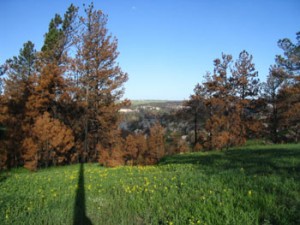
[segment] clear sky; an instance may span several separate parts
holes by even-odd
[[[265,80],[270,65],[274,63],[275,55],[283,53],[277,46],[277,40],[287,37],[295,42],[296,32],[300,31],[300,0],[163,0],[94,0],[95,9],[101,9],[108,17],[108,28],[111,33],[118,38],[120,55],[118,61],[123,70],[129,74],[129,80],[125,85],[125,97],[132,99],[158,99],[179,100],[188,99],[196,84],[201,81],[206,71],[212,71],[214,58],[221,57],[221,53],[232,54],[235,60],[241,50],[246,50],[253,55],[255,64],[261,80]],[[71,2],[82,9],[83,2],[89,5],[90,1],[68,0],[0,0],[0,63],[17,54],[25,41],[31,40],[35,44],[37,51],[41,48],[43,41],[43,36],[47,31],[49,22],[56,12],[63,15]]]

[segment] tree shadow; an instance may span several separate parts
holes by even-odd
[[[0,183],[4,181],[8,178],[8,176],[4,174],[4,171],[2,175],[0,171]]]
[[[9,170],[7,169],[3,170],[0,170],[0,183],[3,182],[11,176],[11,174]]]
[[[84,181],[84,164],[82,163],[81,162],[80,167],[78,181],[78,187],[77,189],[75,202],[74,209],[73,221],[73,225],[92,225],[92,223],[86,214],[85,196]]]
[[[263,175],[276,174],[283,177],[290,176],[300,180],[300,165],[299,161],[300,157],[300,151],[295,149],[273,147],[269,148],[253,148],[229,150],[225,152],[216,152],[199,154],[197,153],[178,155],[163,158],[160,162],[160,164],[192,164],[199,165],[199,169],[204,170],[208,173],[222,172],[228,170],[242,170],[249,175]]]

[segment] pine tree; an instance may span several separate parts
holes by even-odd
[[[147,141],[145,137],[142,133],[137,133],[139,134],[130,134],[125,138],[124,145],[124,150],[123,157],[126,165],[127,164],[134,165],[147,164],[147,158],[143,157],[147,157],[146,152],[148,151],[147,146]]]
[[[287,141],[293,141],[298,142],[300,138],[300,31],[296,35],[297,43],[295,44],[290,40],[286,38],[279,40],[278,43],[279,47],[284,51],[284,56],[276,55],[276,61],[279,67],[286,73],[282,75],[285,81],[286,86],[285,84],[281,89],[279,94],[281,99],[282,105],[284,108],[282,115],[283,117],[284,126],[286,133],[285,137]]]
[[[72,43],[73,28],[73,24],[76,18],[77,8],[71,5],[65,15],[63,20],[58,14],[50,21],[49,29],[45,36],[44,45],[38,55],[38,59],[36,67],[37,71],[32,78],[34,84],[31,95],[28,97],[28,101],[26,103],[26,116],[24,120],[23,131],[27,134],[26,139],[23,140],[23,144],[25,155],[24,157],[28,168],[34,168],[38,167],[42,164],[47,165],[49,161],[47,157],[40,157],[41,153],[41,149],[39,143],[43,142],[42,137],[43,136],[37,136],[33,131],[36,125],[37,119],[43,117],[44,113],[48,113],[50,117],[56,120],[64,126],[66,126],[65,121],[66,116],[64,108],[66,103],[65,100],[71,98],[67,90],[66,73],[68,72],[69,66],[68,49]],[[68,144],[62,140],[58,145]],[[29,160],[39,160],[36,162],[32,162]],[[46,123],[48,120],[41,120],[41,121]],[[60,140],[60,137],[56,136],[57,140]],[[62,156],[56,155],[54,157],[60,157]],[[52,162],[58,159],[54,158]]]
[[[118,56],[117,47],[117,40],[109,35],[106,27],[107,18],[101,11],[93,9],[93,3],[85,9],[86,17],[80,18],[82,30],[79,32],[78,37],[76,63],[76,70],[79,75],[79,82],[78,103],[83,107],[83,113],[79,119],[83,128],[82,140],[84,153],[89,159],[97,160],[98,154],[95,147],[102,144],[102,149],[114,149],[112,140],[118,135],[118,111],[123,104],[117,102],[123,94],[122,84],[127,80],[127,74],[122,72],[120,67],[115,63]]]
[[[147,150],[147,141],[145,135],[143,133],[139,133],[135,135],[136,146],[137,150],[137,154],[135,155],[136,157],[134,159],[134,164],[141,165],[145,165],[147,159],[145,157]]]
[[[259,127],[259,123],[256,119],[256,110],[255,108],[257,104],[255,102],[258,96],[260,88],[260,83],[258,77],[258,73],[255,69],[254,63],[252,62],[253,58],[248,52],[244,50],[239,55],[239,57],[235,64],[234,68],[232,70],[232,75],[230,79],[231,84],[232,82],[234,95],[236,96],[235,103],[239,109],[240,117],[241,121],[240,125],[242,126],[240,129],[243,133],[240,134],[241,137],[245,137],[245,135],[249,136],[254,133],[258,132],[257,128]]]
[[[242,142],[242,140],[238,139],[236,135],[233,135],[236,131],[238,121],[238,115],[235,111],[238,109],[234,103],[233,87],[230,81],[230,77],[228,73],[229,67],[232,62],[232,56],[230,55],[222,54],[222,59],[218,59],[214,60],[214,72],[211,77],[207,77],[206,81],[204,84],[206,90],[207,96],[205,103],[208,109],[209,117],[206,123],[206,128],[208,132],[208,136],[207,140],[206,147],[210,149],[221,149],[225,147],[227,148],[238,143]]]
[[[165,155],[165,149],[164,130],[162,126],[158,123],[155,123],[150,129],[150,134],[148,138],[148,151],[146,152],[144,157],[146,158],[147,162],[147,164],[151,164],[155,163]]]
[[[202,85],[198,84],[194,90],[195,94],[191,96],[190,103],[196,100],[198,101],[197,105],[202,107],[201,112],[205,121],[203,132],[199,136],[199,140],[204,147],[208,149],[227,149],[231,146],[243,144],[246,140],[246,128],[250,126],[250,121],[248,109],[252,108],[251,101],[258,94],[259,82],[257,78],[257,73],[252,62],[252,57],[246,51],[242,51],[236,63],[234,68],[231,68],[232,62],[232,56],[230,55],[222,54],[222,58],[214,60],[214,69],[213,73],[206,73],[205,80]],[[197,129],[195,125],[195,134]],[[198,111],[195,115],[200,113]],[[232,74],[229,73],[230,70]]]
[[[5,106],[4,102],[3,89],[3,80],[2,75],[4,75],[6,71],[6,64],[0,66],[0,170],[6,167],[7,159],[7,149],[5,145],[5,139],[4,141],[5,135],[5,130],[4,123],[6,120]]]
[[[36,57],[36,52],[34,48],[34,44],[29,41],[24,44],[22,49],[20,51],[19,56],[16,56],[6,62],[8,68],[6,73],[7,77],[5,80],[5,90],[3,98],[2,96],[3,111],[4,117],[3,124],[7,131],[7,138],[5,142],[5,146],[7,151],[7,161],[8,167],[17,166],[22,164],[22,154],[23,150],[21,144],[25,134],[23,128],[25,115],[26,103],[28,100],[32,90],[33,86],[32,77],[35,73]]]
[[[25,167],[31,170],[35,170],[39,167],[53,165],[60,165],[68,163],[71,161],[71,155],[69,152],[74,145],[74,137],[71,130],[58,120],[50,117],[50,113],[46,112],[41,116],[37,117],[34,125],[32,129],[32,135],[24,140],[24,146],[27,150],[25,156]]]
[[[195,146],[201,142],[203,141],[199,139],[199,131],[204,129],[204,125],[207,115],[207,111],[205,105],[205,95],[203,87],[199,84],[195,87],[194,92],[194,94],[190,96],[190,99],[184,103],[185,108],[180,112],[184,115],[188,115],[184,118],[189,122],[187,123],[192,123],[193,128],[194,132],[194,136],[193,145]],[[202,129],[201,127],[202,124]]]
[[[74,33],[75,35],[78,26],[76,22],[77,18],[78,8],[71,4],[65,14],[63,19],[59,14],[56,14],[50,22],[49,26],[48,31],[45,35],[44,44],[41,50],[41,55],[40,60],[41,58],[43,64],[55,63],[58,65],[66,64],[68,60],[68,49],[75,43],[74,37]]]
[[[267,104],[267,122],[268,126],[266,130],[267,135],[268,135],[273,142],[273,143],[277,143],[279,142],[281,138],[280,137],[282,120],[282,109],[279,94],[280,89],[281,89],[284,84],[284,71],[280,68],[276,66],[271,66],[273,67],[270,67],[269,75],[268,75],[266,83],[264,83],[264,92],[263,96]]]
[[[136,141],[136,137],[133,135],[129,134],[126,138],[125,141],[124,152],[124,156],[125,164],[127,165],[129,164],[134,165],[136,162],[138,156],[139,148],[138,150],[138,145]]]
[[[36,52],[31,42],[26,43],[19,56],[7,61],[6,65],[1,67],[1,76],[5,71],[8,76],[5,80],[4,95],[0,89],[0,128],[4,127],[7,131],[5,140],[1,140],[0,157],[0,167],[3,163],[13,166],[25,164],[27,168],[34,170],[43,166],[63,164],[74,162],[98,161],[100,152],[102,157],[101,162],[107,156],[110,165],[122,164],[124,160],[123,144],[118,127],[119,119],[118,110],[128,101],[119,101],[124,91],[122,85],[127,79],[127,74],[123,72],[116,62],[118,56],[116,39],[109,35],[106,26],[107,18],[100,10],[94,10],[93,3],[85,9],[86,17],[78,17],[78,8],[71,5],[63,17],[57,14],[50,22],[48,31],[45,35],[44,44],[40,52]],[[136,145],[140,153],[143,144],[140,140]],[[138,153],[132,155],[137,162]],[[70,54],[70,50],[75,51],[77,56]]]

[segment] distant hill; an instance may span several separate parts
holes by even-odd
[[[131,100],[131,104],[130,108],[135,108],[139,106],[144,106],[161,107],[172,107],[181,106],[183,102],[184,101],[176,100]]]
[[[183,101],[167,100],[129,100],[131,101],[131,105],[126,107],[124,107],[119,111],[122,112],[128,113],[133,112],[150,111],[165,112],[169,112],[172,110],[177,110],[182,108]]]

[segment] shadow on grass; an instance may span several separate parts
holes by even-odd
[[[1,171],[0,172],[0,183],[4,181],[11,176],[11,173],[9,171],[5,170]]]
[[[214,173],[217,171],[223,172],[222,171],[235,169],[244,170],[246,174],[252,175],[257,174],[277,174],[283,176],[292,176],[296,178],[300,178],[300,148],[271,147],[273,146],[264,147],[256,147],[230,150],[223,152],[218,152],[198,153],[178,155],[167,157],[161,160],[160,164],[196,164],[203,170],[205,170],[209,173]]]
[[[81,162],[80,167],[78,181],[78,187],[77,189],[75,202],[74,209],[73,221],[73,225],[92,225],[92,223],[86,214],[85,196],[84,181],[84,164],[82,163]]]
[[[0,173],[0,184],[3,180],[4,182],[8,177],[8,176]]]

